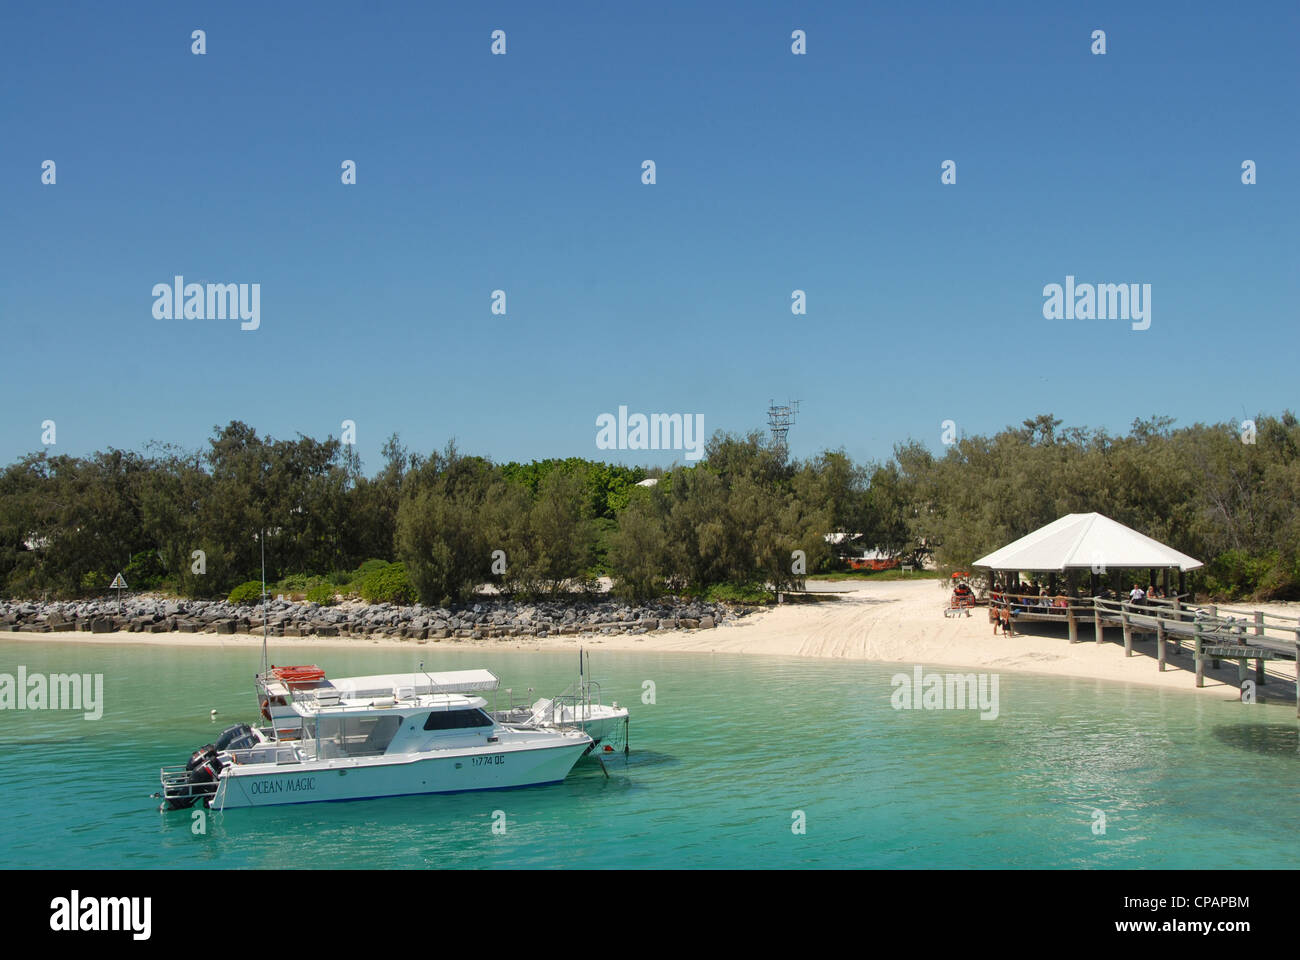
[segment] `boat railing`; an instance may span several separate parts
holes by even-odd
[[[278,746],[272,747],[264,746],[231,752],[231,760],[236,764],[249,764],[273,762],[277,765],[299,764],[305,760],[303,751],[298,746],[284,747]]]
[[[591,707],[601,705],[601,694],[599,682],[590,680],[574,682],[559,695],[550,699],[540,711],[535,711],[530,719],[530,723],[545,723],[559,727],[572,727],[581,729],[583,723],[591,717]],[[564,712],[567,706],[571,719],[565,721]]]
[[[185,765],[160,768],[161,795],[164,799],[171,800],[211,797],[216,791],[218,786],[217,780],[193,782]]]

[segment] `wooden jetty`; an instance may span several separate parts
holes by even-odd
[[[1195,659],[1196,687],[1203,687],[1206,660],[1216,668],[1221,660],[1232,660],[1238,663],[1238,683],[1246,683],[1249,661],[1255,660],[1255,684],[1262,687],[1266,681],[1265,662],[1271,660],[1291,660],[1296,662],[1297,717],[1300,717],[1300,618],[1285,617],[1260,611],[1221,609],[1214,605],[1190,607],[1183,598],[1149,599],[1136,603],[1105,598],[1029,595],[996,591],[989,594],[990,619],[1012,623],[1035,622],[1066,623],[1070,643],[1079,642],[1079,625],[1091,622],[1096,642],[1103,643],[1105,627],[1121,629],[1125,654],[1132,657],[1134,633],[1152,634],[1156,638],[1158,670],[1166,671],[1169,644],[1178,652],[1183,641],[1190,643]]]

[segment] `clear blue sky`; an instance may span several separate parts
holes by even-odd
[[[1300,140],[1295,112],[1300,5],[925,3],[730,4],[134,3],[7,4],[0,33],[0,318],[4,332],[0,463],[41,447],[41,421],[57,421],[57,453],[140,447],[151,439],[203,446],[214,425],[239,418],[276,437],[338,435],[342,419],[357,421],[359,453],[372,473],[388,433],[423,451],[455,437],[462,449],[502,460],[572,455],[666,465],[674,455],[597,450],[595,417],[617,411],[703,413],[706,432],[762,427],[769,398],[803,400],[790,448],[797,457],[841,446],[858,459],[881,458],[909,436],[938,447],[941,420],[982,433],[1048,410],[1070,422],[1123,430],[1136,415],[1169,414],[1186,424],[1298,407]],[[1042,288],[1070,274],[1082,281],[1152,284],[1152,328],[1136,333],[1122,320],[1044,321]],[[155,320],[151,288],[178,273],[189,281],[261,283],[261,330],[244,333],[233,320]],[[790,54],[792,29],[807,30],[808,55]],[[808,292],[807,316],[789,312],[794,288]],[[491,291],[506,290],[507,316],[490,314]],[[507,55],[490,55],[490,33],[507,31]],[[941,162],[957,161],[957,185],[940,185]],[[339,183],[344,159],[358,163],[358,185]],[[193,29],[207,31],[207,55],[190,54]],[[1095,28],[1107,31],[1107,55],[1089,54]],[[1257,186],[1239,182],[1245,159],[1257,162]],[[45,159],[57,161],[57,185],[40,184]],[[657,184],[640,183],[644,159],[657,162]]]

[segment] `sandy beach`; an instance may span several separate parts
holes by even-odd
[[[1158,671],[1153,639],[1135,639],[1133,657],[1125,657],[1120,630],[1107,630],[1107,643],[1095,644],[1091,624],[1080,628],[1081,643],[1069,644],[1063,624],[1028,624],[1014,637],[993,634],[985,608],[976,608],[970,617],[947,618],[943,614],[947,596],[932,580],[916,581],[809,582],[809,591],[817,597],[790,603],[709,629],[656,631],[644,635],[523,637],[506,639],[419,641],[414,640],[339,638],[271,638],[274,648],[438,645],[523,650],[557,650],[583,647],[621,650],[809,657],[974,668],[986,671],[1011,671],[1143,684],[1231,699],[1238,699],[1236,663],[1224,661],[1218,670],[1206,670],[1206,687],[1196,690],[1193,658],[1187,650],[1169,657],[1169,670]],[[261,645],[261,636],[178,633],[93,634],[84,632],[4,633],[6,639],[40,643],[59,642],[193,646],[246,647]],[[1269,703],[1295,703],[1295,668],[1291,661],[1270,661],[1264,693]],[[1295,617],[1297,604],[1271,604],[1260,608]]]

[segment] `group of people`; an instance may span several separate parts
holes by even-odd
[[[1147,600],[1165,599],[1166,595],[1156,583],[1149,584],[1144,590],[1138,583],[1134,583],[1132,589],[1129,594],[1129,603],[1141,603]]]
[[[1135,582],[1129,592],[1122,596],[1108,588],[1102,590],[1100,596],[1104,599],[1112,600],[1127,599],[1127,602],[1135,604],[1143,603],[1149,600],[1161,600],[1170,598],[1174,596],[1162,590],[1158,584],[1152,583],[1144,587],[1140,584]]]
[[[995,602],[990,612],[995,636],[1000,629],[1007,636],[1012,635],[1012,616],[1037,610],[1069,607],[1071,598],[1061,593],[1053,594],[1046,585],[1021,582],[1012,585],[1005,593],[998,592],[991,595]],[[1153,600],[1166,600],[1170,596],[1153,582],[1144,587],[1135,582],[1127,595],[1129,603],[1138,604]],[[1104,589],[1100,595],[1106,599],[1119,599],[1112,590]],[[1081,599],[1087,594],[1081,586],[1079,593]]]
[[[1045,585],[1029,584],[1022,582],[1007,592],[1015,612],[1025,612],[1029,608],[1035,607],[1040,608],[1064,608],[1069,606],[1069,597],[1061,593],[1053,594]]]

